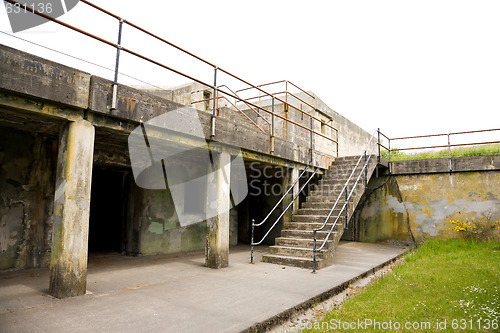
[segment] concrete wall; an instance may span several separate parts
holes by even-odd
[[[55,168],[57,153],[57,141],[53,138],[38,134],[32,134],[9,128],[0,127],[0,270],[47,267],[50,257],[52,226],[51,218],[53,209],[55,176]]]
[[[370,181],[367,194],[361,201],[354,219],[357,240],[368,241],[400,240],[406,242],[411,241],[408,225],[417,242],[432,238],[449,238],[458,237],[462,234],[452,229],[456,226],[449,221],[475,221],[479,223],[485,223],[485,216],[491,215],[491,221],[500,220],[500,170],[489,170],[492,160],[497,160],[500,156],[488,157],[460,158],[453,162],[459,165],[464,165],[472,161],[473,169],[482,169],[482,171],[444,173],[435,168],[434,172],[416,173],[419,165],[437,165],[440,161],[413,161],[415,171],[411,174],[400,174],[375,178]],[[394,166],[393,170],[404,170],[409,173],[409,161]],[[483,160],[484,164],[476,163]]]
[[[317,118],[321,118],[321,113],[329,116],[332,120],[332,126],[338,130],[338,157],[358,155],[364,151],[366,145],[370,139],[372,134],[363,129],[348,119],[332,109],[328,105],[312,92],[309,92],[315,97],[314,99],[303,93],[297,94],[298,97],[316,107],[318,111],[316,115]],[[315,130],[320,131],[320,125],[315,121]],[[375,131],[376,127],[371,130]]]
[[[148,190],[137,187],[132,177],[128,177],[128,190],[126,244],[126,252],[133,255],[140,254],[146,255],[174,253],[201,250],[205,248],[207,225],[205,221],[182,227],[177,216],[173,200],[169,190]],[[237,245],[238,235],[237,207],[230,211],[230,245]]]
[[[166,112],[188,105],[194,100],[210,97],[211,92],[199,85],[189,85],[161,92],[145,91],[122,85],[118,87],[117,109],[111,109],[112,82],[42,58],[4,46],[0,46],[0,173],[0,270],[47,266],[50,255],[54,203],[56,162],[60,129],[71,121],[89,121],[95,131],[94,166],[130,174],[130,164],[127,149],[127,137],[138,125]],[[169,191],[147,191],[136,187],[128,178],[126,208],[126,248],[129,253],[168,253],[204,249],[206,228],[203,223],[180,228]],[[216,122],[214,146],[219,142],[241,148],[244,158],[249,161],[257,161],[289,168],[302,166],[310,161],[310,137],[308,131],[276,119],[276,138],[272,152],[269,133],[262,133],[242,115],[221,102],[221,110]],[[330,146],[322,140],[315,138],[312,165],[327,168],[336,154],[336,146]],[[197,105],[206,140],[211,140],[211,102]],[[310,119],[293,110],[286,110],[277,102],[276,112],[308,128]],[[238,235],[237,210],[232,209],[230,222],[231,244],[236,244]],[[352,130],[353,142],[361,141],[362,131]],[[322,112],[333,118],[336,114],[328,110]],[[255,119],[267,130],[267,124],[261,119]],[[269,197],[265,204],[271,205],[276,198]],[[321,132],[320,124],[315,124],[315,131]],[[278,177],[273,180],[278,183],[284,180]]]

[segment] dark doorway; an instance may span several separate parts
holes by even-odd
[[[89,241],[89,252],[120,252],[124,250],[124,244],[122,241],[124,233],[124,209],[123,204],[124,200],[123,185],[124,173],[100,169],[93,169],[92,182],[90,210]]]

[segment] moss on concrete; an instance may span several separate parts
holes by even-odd
[[[373,180],[369,187],[376,188],[362,205],[356,219],[356,225],[358,229],[358,240],[363,241],[373,241],[396,240],[408,241],[411,237],[408,228],[408,220],[415,239],[419,241],[431,238],[445,239],[454,238],[459,236],[450,223],[453,220],[472,220],[479,221],[484,220],[484,216],[492,215],[492,221],[500,219],[500,171],[483,171],[479,172],[467,172],[403,175],[393,176],[384,184],[378,186],[374,183],[381,181]]]

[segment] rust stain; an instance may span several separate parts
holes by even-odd
[[[127,112],[131,113],[133,112],[135,108],[136,100],[132,97],[125,97],[126,107]]]

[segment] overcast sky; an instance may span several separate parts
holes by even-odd
[[[98,5],[156,34],[255,84],[286,79],[316,94],[335,110],[371,133],[379,127],[391,137],[500,127],[500,1],[401,1],[280,1],[276,0],[230,1],[166,1],[144,2],[128,0],[92,0]],[[115,50],[51,23],[43,25],[15,35],[113,68]],[[123,45],[208,82],[212,82],[213,70],[142,36],[129,28],[124,28]],[[63,21],[90,31],[116,43],[118,25],[116,21],[89,9],[87,5],[80,3],[70,12],[61,17]],[[172,86],[186,81],[123,55],[120,70],[157,85]],[[0,33],[0,43],[16,47],[112,79],[112,73],[47,51]],[[0,31],[11,33],[3,6],[0,12]],[[237,88],[234,83],[221,76],[218,83]],[[122,81],[129,84],[141,84],[137,82]],[[495,140],[499,139],[500,133],[496,131]]]

